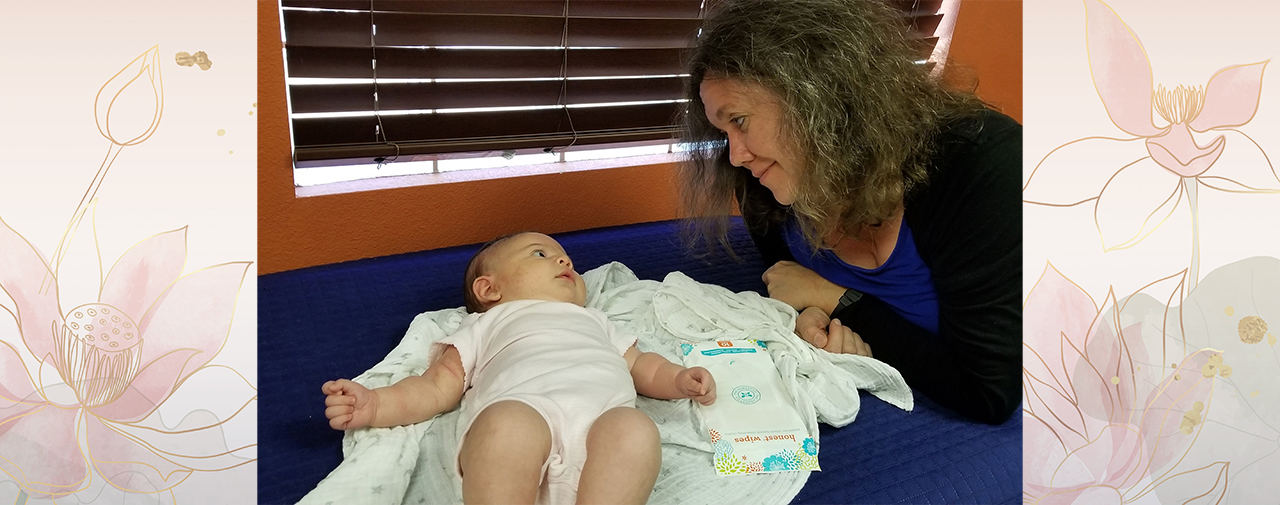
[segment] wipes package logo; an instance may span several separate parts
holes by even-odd
[[[741,385],[734,388],[732,391],[731,397],[736,401],[745,405],[750,405],[756,403],[760,400],[760,392],[757,388],[747,385]]]

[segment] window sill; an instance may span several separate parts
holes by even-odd
[[[666,153],[662,154],[564,162],[508,167],[473,169],[448,172],[384,177],[306,186],[295,186],[295,196],[301,198],[401,188],[532,176],[661,164],[677,163],[680,158],[680,153]]]

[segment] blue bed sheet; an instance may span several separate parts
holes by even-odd
[[[462,305],[462,272],[477,244],[348,262],[265,275],[259,278],[259,503],[294,504],[341,462],[341,433],[327,427],[319,386],[326,380],[357,375],[380,361],[399,341],[416,313]],[[793,504],[872,503],[1020,503],[1022,412],[1002,425],[992,426],[964,420],[917,394],[915,410],[906,413],[864,393],[858,421],[841,429],[821,425],[821,472],[814,473]],[[669,221],[555,234],[581,273],[614,260],[625,264],[643,279],[661,280],[670,271],[681,271],[700,282],[718,284],[733,290],[765,293],[761,275],[765,268],[740,220],[733,223],[730,239],[740,261],[731,260],[723,252],[700,258],[691,257],[679,240],[679,222]]]

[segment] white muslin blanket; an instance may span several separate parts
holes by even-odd
[[[882,400],[905,410],[913,409],[912,393],[896,370],[878,360],[850,355],[835,355],[816,349],[793,335],[795,311],[786,305],[751,292],[733,293],[722,287],[699,283],[676,271],[660,282],[639,280],[626,266],[614,262],[584,273],[588,293],[587,306],[601,309],[619,328],[637,335],[639,350],[661,354],[673,363],[681,363],[679,343],[748,338],[764,341],[813,438],[818,441],[818,421],[839,427],[853,422],[861,408],[857,389],[865,389]],[[461,504],[461,485],[450,459],[456,455],[454,436],[459,410],[455,410],[411,426],[346,431],[343,442],[344,461],[298,503],[306,505],[347,504]],[[656,422],[662,439],[662,467],[649,502],[657,504],[787,503],[799,492],[811,472],[787,472],[718,477],[713,466],[714,449],[691,400],[657,400],[639,397],[636,405]],[[430,344],[458,329],[466,312],[460,308],[422,313],[414,319],[401,343],[381,362],[353,380],[368,387],[382,387],[425,371]],[[822,461],[824,468],[839,470],[838,463]]]

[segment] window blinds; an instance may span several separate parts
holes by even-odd
[[[674,138],[678,106],[682,104],[683,59],[695,41],[705,8],[700,0],[280,0],[296,167],[420,159],[443,153],[560,147]],[[887,0],[899,8],[914,37],[922,41],[921,60],[928,58],[937,42],[941,0]]]

